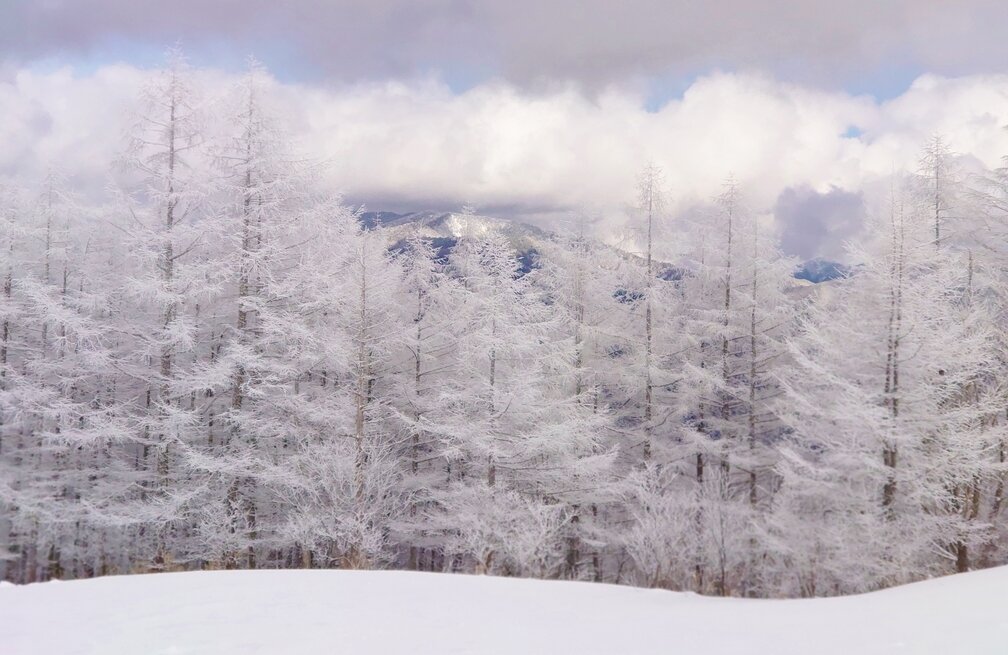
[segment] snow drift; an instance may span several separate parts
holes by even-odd
[[[273,571],[232,571],[125,576],[0,588],[1,653],[21,654],[159,654],[344,653],[531,654],[759,653],[788,654],[1005,653],[1008,646],[1008,567],[938,579],[858,596],[808,600],[764,600],[726,599],[610,585],[419,573],[303,570]]]

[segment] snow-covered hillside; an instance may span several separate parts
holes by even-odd
[[[430,238],[459,238],[467,233],[478,238],[492,232],[504,234],[513,244],[549,239],[551,234],[541,228],[522,222],[494,216],[473,214],[469,216],[459,212],[444,212],[422,211],[403,214],[387,212],[365,212],[360,217],[362,224],[369,228],[379,224],[390,230],[393,235],[405,236],[412,233],[418,228],[421,235]]]
[[[231,571],[128,576],[0,588],[1,652],[15,654],[241,654],[264,653],[441,654],[669,654],[736,653],[784,655],[1008,653],[1008,566],[929,581],[860,596],[810,600],[758,600],[724,599],[608,585],[417,573],[302,570],[286,571]]]
[[[556,234],[542,228],[519,221],[488,215],[467,215],[457,212],[420,211],[407,213],[379,212],[363,212],[358,218],[366,228],[370,229],[380,225],[387,229],[393,241],[400,240],[417,233],[427,239],[435,241],[442,257],[453,248],[457,240],[468,231],[478,238],[493,232],[503,234],[520,254],[539,250],[543,243],[556,238]],[[801,263],[794,271],[794,279],[801,281],[816,284],[835,280],[850,274],[851,268],[841,263],[820,258],[814,258]],[[688,268],[687,264],[658,262],[659,276],[667,280],[680,278]],[[643,263],[636,255],[621,250],[628,257]],[[800,282],[798,288],[805,286]]]

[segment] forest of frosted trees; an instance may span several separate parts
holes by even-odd
[[[467,209],[456,215],[460,235],[448,249],[409,225],[392,230],[314,189],[322,166],[299,155],[270,106],[268,75],[255,65],[235,89],[203,91],[177,55],[145,86],[116,162],[99,162],[129,182],[88,201],[57,173],[0,187],[0,574],[15,582],[153,571],[231,568],[394,568],[604,581],[717,594],[770,597],[844,594],[1008,562],[1004,504],[1008,414],[1008,285],[1008,170],[967,174],[941,137],[923,145],[918,168],[895,174],[863,240],[849,245],[850,276],[819,286],[799,286],[769,227],[746,205],[746,188],[728,178],[721,195],[686,215],[673,216],[661,169],[646,165],[640,175],[633,247],[618,248],[573,229],[544,236],[529,264],[510,240]]]

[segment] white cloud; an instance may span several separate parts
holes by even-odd
[[[465,200],[484,207],[529,214],[556,212],[585,205],[619,213],[632,201],[637,170],[650,158],[665,167],[673,200],[685,205],[716,193],[726,175],[732,173],[745,185],[754,208],[770,210],[783,190],[797,186],[825,193],[835,188],[856,192],[897,168],[914,167],[921,144],[934,132],[946,133],[953,148],[993,167],[1008,150],[1008,76],[921,77],[903,95],[886,102],[808,88],[756,74],[712,74],[698,79],[683,95],[655,112],[645,111],[643,97],[615,86],[589,97],[572,85],[536,95],[503,82],[488,82],[458,95],[437,81],[371,83],[341,87],[276,84],[278,101],[295,134],[313,156],[331,158],[327,183],[376,209],[398,206],[458,207]],[[47,72],[20,69],[0,85],[0,172],[37,176],[52,162],[90,188],[100,188],[120,141],[123,118],[146,73],[128,66],[108,66],[82,76],[65,69]],[[229,80],[227,73],[203,72],[206,88],[222,89]]]
[[[68,68],[42,73],[24,69],[14,72],[6,82],[0,82],[0,141],[6,145],[0,152],[0,173],[30,178],[39,178],[49,166],[55,166],[76,178],[92,192],[103,184],[126,123],[127,111],[145,75],[142,71],[126,66],[108,66],[88,76],[77,76]]]

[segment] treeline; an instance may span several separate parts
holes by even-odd
[[[0,199],[0,573],[16,582],[146,571],[221,568],[384,567],[605,581],[749,596],[804,596],[848,593],[1005,562],[1008,550],[1003,514],[1008,407],[1005,318],[1008,173],[966,177],[941,138],[927,145],[919,169],[894,178],[890,197],[862,243],[851,245],[852,276],[817,287],[802,286],[734,182],[693,218],[668,216],[661,170],[649,165],[640,180],[638,257],[575,233],[542,239],[532,271],[521,265],[514,244],[468,209],[458,214],[460,237],[447,256],[437,252],[421,227],[363,226],[357,211],[312,191],[317,170],[295,153],[271,107],[269,78],[257,66],[210,111],[192,73],[177,55],[146,85],[118,165],[131,186],[116,189],[102,207],[83,203],[57,173],[30,184],[5,184]],[[682,273],[665,274],[671,252]]]

